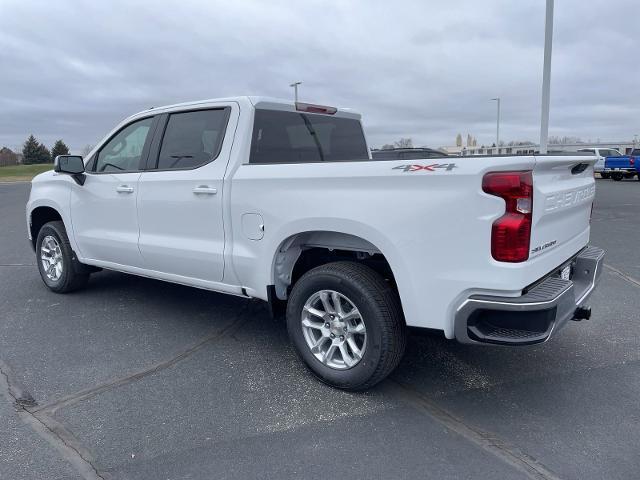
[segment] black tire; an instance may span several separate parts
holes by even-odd
[[[637,180],[640,181],[640,173],[638,173],[637,176]]]
[[[620,181],[622,180],[624,176],[622,173],[618,172],[615,172],[611,174],[611,178],[615,181]]]
[[[314,375],[329,385],[346,390],[365,390],[375,385],[389,375],[399,363],[404,353],[406,342],[406,328],[399,299],[395,289],[373,270],[365,265],[353,262],[334,262],[317,267],[304,274],[294,285],[287,307],[286,319],[289,336],[298,354]],[[304,337],[301,321],[303,308],[307,300],[313,295],[323,289],[335,291],[347,297],[359,311],[366,328],[366,345],[361,360],[351,368],[340,370],[327,366],[314,356]]]
[[[36,243],[36,260],[41,277],[46,286],[55,293],[67,293],[85,287],[89,279],[88,267],[80,263],[77,258],[70,245],[69,240],[64,225],[62,221],[53,221],[45,224],[38,233]],[[62,271],[58,279],[52,280],[47,274],[41,258],[41,251],[43,240],[48,236],[54,237],[59,246],[62,257]]]
[[[602,179],[608,179],[610,178],[610,174],[608,173],[602,173],[604,172],[600,173],[600,175]]]

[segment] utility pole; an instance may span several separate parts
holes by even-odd
[[[543,75],[542,95],[540,145],[540,154],[547,154],[548,140],[549,119],[550,97],[550,86],[551,64],[552,50],[553,28],[553,20],[554,0],[546,0],[545,40],[544,52]]]
[[[300,81],[290,84],[289,86],[294,88],[294,100],[297,104],[298,100],[298,85],[302,84],[302,82]]]
[[[500,120],[501,100],[498,96],[497,98],[492,98],[491,101],[496,101],[497,103],[497,116],[496,135],[496,147],[500,148],[499,147],[500,131]]]

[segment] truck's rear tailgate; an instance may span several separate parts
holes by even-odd
[[[530,249],[530,259],[552,254],[554,250],[569,243],[589,229],[592,204],[595,194],[595,184],[593,172],[594,159],[586,156],[537,156],[533,174],[534,184],[533,207],[533,220]],[[559,263],[566,259],[557,259]]]
[[[609,169],[613,170],[618,169],[632,169],[634,166],[630,156],[621,156],[617,157],[605,157],[605,169]]]

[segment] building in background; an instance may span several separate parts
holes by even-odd
[[[522,145],[503,145],[498,147],[486,146],[480,146],[462,147],[458,146],[446,147],[441,147],[440,149],[452,155],[468,156],[479,155],[504,155],[533,154],[539,150],[539,145],[531,143]],[[600,142],[588,143],[549,144],[548,147],[549,152],[575,152],[581,149],[590,148],[610,148],[619,150],[623,154],[629,154],[633,149],[639,147],[633,142]]]
[[[0,150],[0,167],[5,166],[18,165],[21,161],[22,156],[14,152],[10,149],[6,147],[2,147]]]

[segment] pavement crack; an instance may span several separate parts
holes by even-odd
[[[605,264],[605,267],[613,272],[629,283],[636,287],[640,288],[640,281],[618,269],[608,264]]]
[[[84,449],[71,433],[58,422],[44,414],[38,414],[31,412],[25,407],[21,393],[25,391],[15,382],[8,366],[0,360],[0,392],[14,405],[17,414],[24,423],[28,425],[59,452],[64,459],[71,464],[80,475],[86,480],[108,480],[108,477],[98,471],[88,450]]]
[[[129,375],[64,397],[49,404],[38,406],[33,397],[14,380],[10,368],[0,359],[0,393],[4,393],[5,397],[12,402],[21,420],[28,425],[50,444],[60,452],[63,458],[68,461],[85,480],[108,480],[112,477],[107,473],[99,471],[95,464],[93,456],[81,443],[64,425],[53,418],[56,411],[60,408],[71,405],[104,392],[139,380],[147,376],[169,368],[192,355],[211,342],[228,334],[232,334],[249,318],[246,314],[253,302],[248,301],[243,307],[239,308],[233,320],[226,326],[185,349],[171,358]]]
[[[509,444],[494,434],[484,431],[465,422],[442,408],[425,396],[411,387],[391,377],[382,388],[387,389],[396,396],[404,400],[415,408],[427,414],[450,430],[475,444],[483,450],[523,473],[530,479],[541,480],[560,480],[560,477],[534,458],[530,456],[517,447]]]
[[[211,334],[167,360],[162,361],[151,366],[123,377],[112,380],[77,392],[63,397],[47,404],[27,409],[33,413],[43,412],[49,415],[54,415],[58,409],[72,405],[100,394],[107,391],[138,381],[148,376],[167,369],[180,362],[186,359],[210,343],[227,335],[232,335],[243,323],[247,321],[247,315],[243,315],[248,308],[247,306],[240,308],[234,321],[222,329]]]

